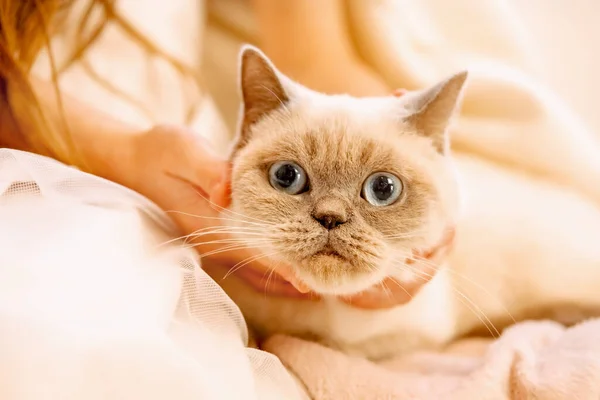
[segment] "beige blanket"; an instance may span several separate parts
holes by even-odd
[[[264,349],[277,355],[282,361],[303,383],[311,398],[322,400],[368,399],[407,400],[504,400],[534,400],[599,399],[600,392],[600,320],[592,320],[568,329],[551,322],[531,322],[519,324],[505,331],[501,338],[493,342],[475,339],[458,342],[441,353],[421,353],[376,364],[362,359],[354,358],[316,344],[285,336],[273,337],[264,344]]]
[[[460,121],[453,132],[452,140],[455,151],[473,153],[492,162],[518,168],[550,180],[573,187],[600,202],[600,133],[594,133],[544,79],[545,61],[539,49],[554,42],[554,35],[562,35],[548,27],[546,36],[535,42],[528,28],[519,17],[517,4],[492,0],[425,0],[417,2],[386,0],[369,1],[351,0],[350,14],[354,22],[357,43],[362,53],[387,79],[394,87],[418,88],[432,83],[456,70],[470,69],[470,80]],[[565,71],[571,71],[570,81],[577,82],[581,79],[575,75],[579,61],[564,59]],[[586,45],[574,42],[571,46]],[[587,38],[587,45],[595,45]]]

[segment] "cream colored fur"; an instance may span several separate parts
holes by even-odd
[[[242,122],[240,141],[244,144],[234,153],[233,210],[252,219],[271,222],[291,211],[302,212],[303,202],[291,203],[278,197],[265,198],[261,191],[272,190],[257,166],[283,158],[288,161],[299,150],[306,133],[316,131],[324,136],[320,145],[332,151],[338,146],[345,149],[324,160],[314,162],[321,168],[337,163],[340,176],[327,178],[329,192],[344,191],[346,162],[354,154],[352,144],[369,137],[378,143],[371,150],[376,154],[393,147],[397,158],[391,161],[401,161],[411,168],[421,186],[406,188],[428,193],[427,201],[415,205],[436,203],[427,212],[418,214],[422,220],[418,230],[427,233],[411,241],[396,243],[397,249],[382,246],[377,273],[353,275],[354,269],[332,262],[318,261],[331,266],[333,274],[321,275],[293,255],[298,249],[282,255],[281,246],[265,245],[266,250],[277,250],[282,261],[296,263],[298,277],[325,296],[324,302],[315,302],[273,298],[255,293],[233,277],[220,281],[228,293],[240,306],[251,324],[263,335],[278,332],[315,336],[320,340],[349,352],[376,358],[424,347],[439,346],[458,336],[483,327],[495,333],[494,327],[562,306],[593,308],[600,305],[597,288],[600,283],[600,247],[589,244],[600,237],[600,209],[585,198],[567,188],[539,181],[464,155],[451,158],[435,152],[427,134],[415,135],[415,124],[406,125],[411,113],[411,105],[418,104],[417,94],[403,99],[353,99],[341,96],[324,96],[305,89],[278,74],[276,82],[266,82],[272,96],[249,98],[245,92],[245,117],[256,101],[264,106],[261,117]],[[433,245],[446,224],[456,221],[454,170],[458,172],[463,206],[457,228],[456,246],[445,267],[407,304],[385,311],[365,311],[348,306],[328,294],[355,292],[399,271],[387,267],[385,253],[397,251],[404,254],[414,247]],[[403,217],[390,212],[386,220],[403,232]],[[250,73],[250,89],[260,91],[265,82],[256,82],[260,77]],[[376,239],[377,234],[370,231],[367,223],[358,227]],[[264,231],[265,237],[274,237],[272,232]]]

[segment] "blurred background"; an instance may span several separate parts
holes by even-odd
[[[343,21],[320,21],[325,24],[341,23],[348,36],[354,54],[367,69],[390,90],[399,87],[415,89],[431,83],[461,69],[468,68],[474,71],[472,89],[477,101],[512,103],[513,107],[487,107],[485,117],[514,118],[518,108],[534,108],[556,95],[558,102],[553,107],[566,108],[592,132],[600,132],[600,114],[596,109],[596,89],[599,85],[600,55],[600,27],[597,23],[600,5],[596,0],[347,0],[303,0],[313,8],[315,25],[319,21],[326,3],[333,2],[343,4]],[[143,126],[159,122],[188,123],[223,150],[235,128],[239,102],[237,95],[237,56],[241,43],[252,43],[263,48],[276,64],[284,56],[272,53],[265,37],[267,31],[257,16],[257,4],[269,2],[258,0],[120,0],[114,4],[120,16],[118,23],[111,19],[101,2],[79,0],[70,18],[79,22],[84,15],[90,21],[83,30],[78,23],[68,24],[52,41],[57,64],[69,59],[77,45],[94,39],[84,56],[61,70],[60,82],[64,90],[126,121]],[[336,59],[322,60],[330,72],[350,82],[354,79],[348,66]],[[309,86],[319,86],[319,79],[301,71],[288,71],[282,66],[283,71]],[[39,58],[34,70],[38,75],[49,76],[47,54]],[[302,36],[289,43],[290,55],[301,44]],[[94,29],[101,25],[103,30],[99,35]],[[469,112],[469,98],[465,105]]]

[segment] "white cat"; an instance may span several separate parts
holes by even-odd
[[[312,337],[351,353],[379,358],[419,348],[437,346],[475,330],[487,329],[496,336],[500,327],[521,318],[548,316],[565,306],[592,309],[600,304],[600,246],[589,245],[600,238],[600,210],[566,189],[524,178],[472,157],[450,155],[447,129],[460,100],[467,73],[460,73],[426,90],[397,97],[359,99],[340,95],[330,96],[314,92],[284,77],[259,50],[245,46],[241,56],[241,84],[243,111],[238,140],[233,150],[232,208],[240,238],[261,238],[259,247],[274,261],[293,265],[295,283],[320,295],[319,301],[263,294],[238,272],[225,279],[214,276],[241,308],[249,322],[261,336],[278,332]],[[385,310],[364,310],[347,305],[336,296],[357,293],[381,282],[391,276],[399,285],[421,286],[409,303]],[[410,264],[415,254],[436,247],[448,229],[456,229],[456,243],[444,266],[432,277],[421,268],[427,263]]]

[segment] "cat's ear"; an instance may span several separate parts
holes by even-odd
[[[449,146],[448,128],[453,116],[459,107],[468,73],[465,71],[454,75],[430,88],[421,91],[408,94],[404,100],[408,116],[404,117],[404,122],[409,124],[414,131],[418,134],[430,138],[434,147],[442,154],[447,154]]]
[[[242,100],[242,117],[241,124],[238,128],[239,136],[236,148],[240,148],[248,141],[251,127],[263,117],[281,107],[285,107],[289,100],[290,83],[282,74],[278,72],[272,63],[260,50],[253,46],[245,45],[240,52],[239,65],[240,65],[239,84]]]

